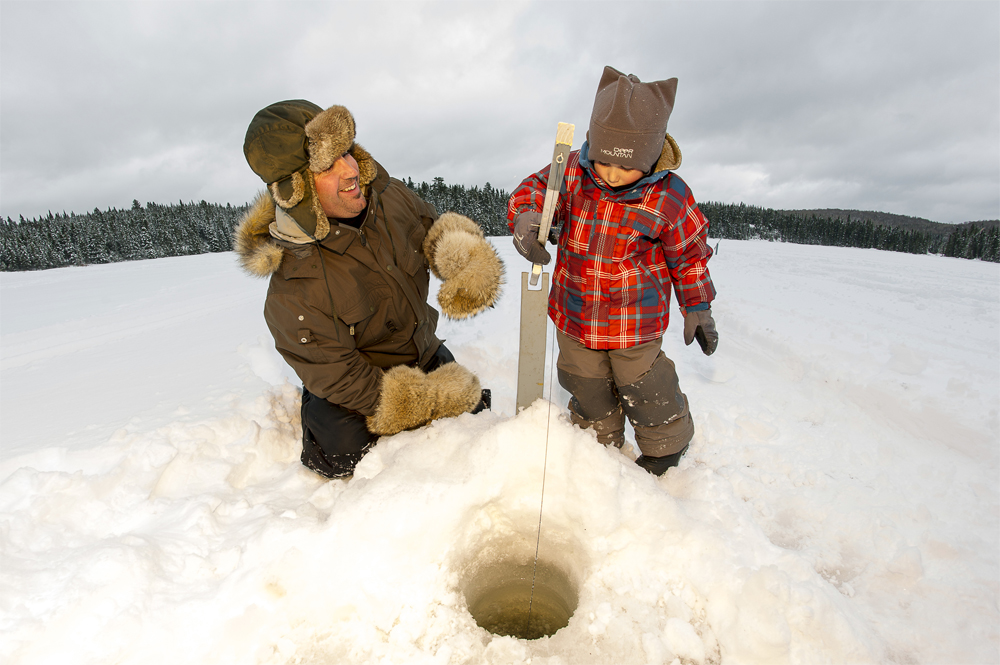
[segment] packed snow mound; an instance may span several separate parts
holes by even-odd
[[[713,308],[722,336],[718,353],[707,359],[672,326],[664,342],[692,405],[697,434],[680,466],[657,479],[633,465],[634,449],[607,449],[567,421],[565,392],[547,384],[544,399],[515,415],[518,294],[510,287],[495,311],[469,322],[442,324],[441,335],[458,358],[494,391],[494,411],[448,419],[380,440],[350,480],[326,481],[300,465],[299,387],[270,344],[260,314],[265,284],[241,278],[229,254],[0,276],[3,451],[0,461],[0,658],[11,663],[583,663],[820,663],[995,662],[998,651],[998,403],[1000,384],[1000,267],[976,262],[858,250],[726,241],[711,267],[721,295]],[[564,574],[575,606],[566,627],[536,641],[496,635],[475,624],[469,601],[502,562],[534,563]],[[522,265],[507,244],[494,238],[511,271]]]

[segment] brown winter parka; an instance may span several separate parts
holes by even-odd
[[[262,192],[238,226],[236,247],[243,267],[252,275],[271,278],[263,312],[279,353],[298,375],[308,392],[367,416],[375,413],[384,369],[399,365],[424,366],[442,344],[435,334],[439,312],[428,303],[429,266],[423,252],[424,237],[438,215],[434,207],[423,201],[374,161],[378,173],[368,187],[365,217],[358,229],[330,219],[330,232],[318,242],[303,235],[293,242],[272,237],[268,229],[275,220],[275,205],[267,192]]]

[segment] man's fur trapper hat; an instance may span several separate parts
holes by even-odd
[[[355,122],[349,111],[342,106],[334,106],[326,110],[306,100],[289,100],[270,105],[257,113],[251,122],[245,137],[244,153],[250,167],[264,181],[275,204],[281,207],[302,229],[309,239],[322,240],[329,231],[329,223],[316,195],[314,174],[326,171],[344,154],[350,153],[359,164],[359,183],[366,196],[368,186],[377,176],[377,168],[370,154],[355,142]]]

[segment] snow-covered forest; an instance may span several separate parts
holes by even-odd
[[[663,341],[692,405],[697,434],[682,464],[657,480],[568,423],[562,389],[547,384],[544,401],[515,414],[520,259],[506,238],[493,238],[507,265],[508,283],[496,309],[466,322],[443,322],[438,334],[493,393],[493,411],[446,420],[381,440],[349,481],[324,481],[299,464],[298,382],[274,350],[261,314],[266,283],[243,276],[230,252],[0,275],[0,432],[0,661],[14,665],[228,663],[641,664],[1000,663],[1000,415],[1000,264],[920,254],[724,239],[709,265],[719,294],[713,306],[721,337],[715,356],[684,346],[675,320]],[[541,516],[538,560],[565,575],[572,614],[565,628],[535,641],[495,635],[478,626],[468,608],[498,565],[530,561]]]
[[[110,209],[83,214],[50,213],[45,217],[27,220],[0,219],[0,271],[38,270],[75,265],[86,265],[227,251],[231,248],[232,230],[248,206],[217,205],[206,202],[168,205],[149,203],[143,206],[136,199],[129,210]],[[407,185],[425,199],[435,204],[439,211],[452,210],[476,220],[488,235],[508,235],[505,216],[509,192],[492,188],[488,182],[483,188],[445,185],[441,178],[436,178],[432,184],[407,181]]]
[[[232,229],[247,206],[179,202],[173,205],[141,204],[136,199],[129,210],[95,210],[87,214],[58,213],[27,220],[0,219],[0,271],[18,271],[190,255],[230,250]],[[863,221],[792,213],[749,205],[704,202],[699,206],[710,221],[713,236],[724,239],[747,240],[755,239],[830,246],[870,248],[919,254],[931,254],[1000,262],[1000,226],[996,222],[961,224],[938,234]],[[441,211],[451,210],[466,215],[479,223],[488,237],[509,235],[506,216],[509,193],[491,186],[446,185],[442,178],[434,178],[433,183],[406,181],[406,185]]]

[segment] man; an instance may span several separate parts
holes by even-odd
[[[251,168],[267,186],[240,221],[234,235],[234,247],[245,270],[252,275],[271,278],[263,312],[277,349],[302,381],[303,465],[329,478],[347,477],[378,437],[421,426],[434,419],[487,408],[488,391],[482,391],[476,376],[457,363],[435,334],[438,313],[428,302],[429,268],[443,281],[438,300],[446,316],[466,319],[494,305],[503,276],[503,264],[474,221],[454,213],[441,214],[392,177],[355,141],[355,118],[342,105],[325,109],[301,99],[272,104],[256,114],[246,133],[244,153]]]

